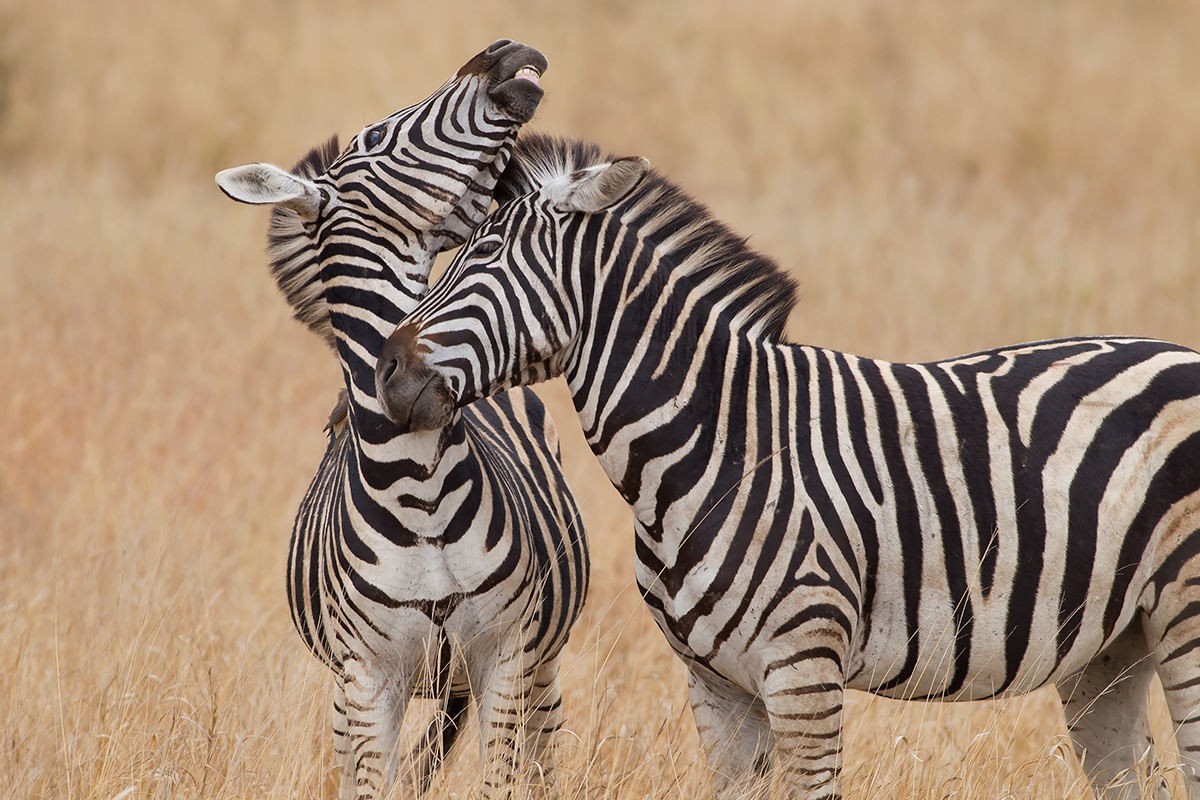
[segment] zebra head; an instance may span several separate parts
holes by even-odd
[[[463,243],[487,214],[495,184],[507,164],[519,128],[533,116],[544,92],[538,81],[548,62],[538,50],[516,42],[501,39],[473,58],[431,96],[361,130],[338,156],[337,137],[313,150],[290,171],[262,162],[224,170],[215,177],[220,188],[235,201],[274,205],[268,242],[272,273],[299,320],[336,348],[336,338],[326,288],[350,283],[373,292],[389,307],[380,315],[395,325],[426,290],[435,254]]]
[[[377,364],[376,394],[388,418],[414,430],[440,428],[458,407],[514,386],[536,383],[561,374],[580,321],[582,298],[594,286],[599,265],[570,263],[580,240],[593,242],[648,170],[648,161],[639,157],[602,161],[595,146],[534,136],[533,150],[550,147],[551,157],[544,161],[515,159],[497,189],[497,199],[505,200],[526,190],[533,190],[505,204],[476,231],[430,294],[386,341]]]

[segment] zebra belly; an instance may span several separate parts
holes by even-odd
[[[1055,648],[1058,627],[1057,604],[1045,604],[1048,611],[1036,620],[1030,643],[1010,681],[1006,644],[1007,605],[998,601],[975,612],[972,634],[965,647],[956,643],[957,622],[949,596],[930,593],[922,598],[914,662],[905,681],[891,683],[909,657],[908,630],[902,617],[888,622],[884,613],[877,617],[863,647],[849,654],[846,687],[893,698],[947,701],[982,700],[1023,694],[1078,672],[1132,621],[1134,609],[1122,616],[1107,639],[1098,625],[1082,630],[1070,652],[1060,659]],[[720,628],[718,616],[687,627],[680,623],[687,614],[684,605],[662,595],[661,584],[650,583],[641,587],[652,616],[674,651],[690,668],[709,672],[751,694],[759,694],[763,663],[806,648],[800,637],[769,642],[743,624],[728,632]],[[966,667],[959,667],[960,652],[967,655]],[[726,634],[716,647],[713,642],[719,634]],[[890,604],[903,610],[903,603]],[[809,586],[797,591],[812,592]]]
[[[874,618],[862,650],[851,656],[847,687],[898,699],[975,700],[1028,691],[1052,679],[1058,666],[1051,634],[1048,647],[1032,649],[1019,664],[1020,680],[1010,680],[1005,641],[1003,610],[982,610],[973,617],[971,634],[965,641],[953,611],[954,605],[945,594],[930,593],[921,597],[918,628],[911,632],[904,618],[877,604],[880,618]]]
[[[1133,580],[1122,604],[1122,611],[1106,634],[1104,615],[1113,572],[1096,576],[1094,597],[1101,598],[1084,610],[1069,646],[1063,646],[1060,586],[1051,575],[1044,575],[1039,586],[1029,587],[1014,581],[985,597],[975,590],[968,598],[954,597],[943,587],[929,586],[920,594],[915,631],[909,621],[902,598],[883,599],[877,596],[862,644],[850,656],[846,686],[900,699],[951,700],[976,700],[1019,695],[1078,672],[1134,620],[1143,581]],[[1032,618],[1017,629],[1009,623],[1013,592],[1035,593]]]
[[[1105,603],[1092,603],[1085,609],[1071,645],[1060,656],[1060,580],[1048,569],[1038,586],[1031,588],[1009,579],[985,595],[974,585],[967,601],[951,595],[945,581],[931,581],[918,596],[915,630],[910,624],[903,582],[880,577],[871,611],[846,657],[846,687],[900,699],[977,700],[1022,694],[1079,671],[1133,621],[1150,564],[1147,560],[1129,586],[1120,613],[1108,633],[1103,623]],[[814,585],[811,572],[799,583],[773,564],[760,583],[705,599],[705,588],[711,589],[714,565],[698,564],[684,577],[671,579],[680,586],[672,596],[661,576],[638,562],[638,583],[655,620],[677,655],[691,666],[705,669],[755,695],[766,663],[812,647],[811,629],[800,628],[778,637],[774,633],[805,614],[805,608],[845,605],[845,598],[829,586]],[[1020,635],[1029,645],[1011,651],[1010,605],[1014,592],[1035,592],[1033,617]],[[1098,554],[1092,585],[1097,596],[1106,598],[1110,593],[1116,555]],[[694,610],[702,599],[708,600],[706,613],[696,617]],[[846,617],[854,616],[853,608],[845,607]],[[938,574],[930,567],[925,577]],[[770,607],[767,621],[760,617]]]

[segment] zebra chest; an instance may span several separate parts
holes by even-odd
[[[510,537],[491,543],[470,528],[455,538],[417,538],[402,542],[350,515],[333,514],[333,524],[299,529],[292,556],[293,617],[306,640],[324,661],[339,660],[337,640],[364,644],[377,652],[424,652],[431,636],[444,635],[459,644],[482,639],[483,632],[516,619],[525,611],[519,599],[531,568],[527,551]]]
[[[440,544],[419,545],[390,552],[373,564],[360,567],[362,580],[355,583],[365,597],[385,609],[390,605],[420,609],[439,625],[461,609],[477,609],[485,618],[498,610],[492,606],[503,606],[509,583],[520,584],[528,566],[524,559],[511,560],[505,552],[490,552],[469,543],[458,546],[444,546]]]
[[[528,598],[522,589],[529,581],[510,571],[497,571],[487,576],[478,572],[479,564],[466,571],[459,562],[436,558],[408,558],[405,563],[365,572],[361,584],[342,587],[342,593],[326,595],[333,616],[343,621],[335,629],[343,648],[353,652],[365,647],[365,652],[398,659],[419,675],[432,681],[439,663],[444,667],[447,652],[452,652],[455,658],[470,662],[478,653],[489,654],[496,650],[499,640],[519,629],[528,609]],[[424,679],[418,678],[418,694]]]

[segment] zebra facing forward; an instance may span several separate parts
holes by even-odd
[[[534,783],[553,791],[552,735],[561,725],[558,657],[586,597],[588,553],[577,507],[562,475],[556,433],[542,404],[525,388],[447,417],[443,426],[427,432],[406,432],[382,415],[375,393],[375,361],[385,339],[423,295],[436,251],[459,244],[483,218],[520,126],[531,118],[542,96],[538,78],[547,64],[541,53],[519,43],[498,41],[470,61],[431,97],[364,129],[339,157],[335,140],[313,151],[290,172],[263,163],[226,170],[216,180],[235,201],[273,204],[270,234],[271,271],[298,318],[335,348],[343,371],[346,389],[330,421],[328,448],[296,517],[289,558],[288,591],[294,624],[312,652],[335,671],[334,737],[341,770],[340,798],[378,796],[388,792],[398,776],[396,749],[399,726],[411,695],[439,698],[444,709],[412,753],[409,791],[422,792],[459,731],[471,693],[477,701],[487,797],[508,791],[521,756]]]
[[[1072,738],[1096,792],[1112,797],[1136,794],[1135,766],[1147,756],[1146,688],[1157,671],[1174,720],[1191,798],[1200,798],[1200,468],[1200,354],[1173,344],[1134,338],[1071,339],[1027,344],[924,364],[889,363],[782,341],[783,323],[794,302],[792,281],[640,159],[604,160],[594,146],[541,137],[520,142],[496,194],[509,201],[477,230],[433,291],[391,336],[380,357],[379,392],[387,413],[419,425],[507,387],[565,375],[588,443],[635,515],[637,580],[657,624],[689,669],[690,704],[720,797],[732,797],[773,770],[790,797],[837,797],[844,688],[912,699],[965,700],[1016,695],[1053,682],[1062,696]],[[423,388],[414,413],[414,380]]]

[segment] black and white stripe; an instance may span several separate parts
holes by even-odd
[[[592,146],[543,138],[522,141],[496,193],[509,201],[474,234],[440,283],[390,338],[382,354],[398,370],[382,397],[389,414],[404,413],[404,371],[437,375],[453,403],[466,404],[512,385],[565,375],[590,446],[635,515],[637,580],[660,627],[688,668],[693,711],[721,798],[739,796],[748,781],[776,769],[790,797],[837,797],[843,690],[852,687],[899,698],[961,700],[1011,696],[1054,682],[1062,695],[1072,736],[1096,791],[1115,798],[1137,793],[1129,771],[1150,756],[1145,713],[1150,678],[1161,676],[1192,798],[1200,798],[1200,357],[1182,346],[1147,339],[1108,337],[1037,342],[923,364],[890,363],[782,341],[782,324],[794,301],[791,281],[641,159],[604,160]]]
[[[477,699],[486,796],[503,795],[520,779],[554,788],[552,738],[562,722],[558,669],[560,654],[586,597],[589,556],[579,514],[561,471],[557,434],[543,406],[527,388],[504,394],[452,416],[436,430],[414,432],[385,418],[376,399],[375,364],[384,340],[424,294],[435,253],[461,243],[484,216],[521,124],[531,118],[541,96],[542,54],[519,43],[499,41],[474,58],[432,96],[367,128],[339,156],[336,140],[314,150],[290,172],[260,164],[224,171],[217,182],[236,201],[273,204],[269,254],[277,283],[300,319],[333,347],[342,366],[346,387],[330,419],[328,448],[295,519],[288,568],[288,595],[295,625],[312,652],[335,671],[334,736],[341,769],[340,798],[383,796],[401,779],[407,794],[421,793],[457,734],[471,695]],[[401,720],[412,696],[440,698],[443,710],[404,765],[395,754]]]

